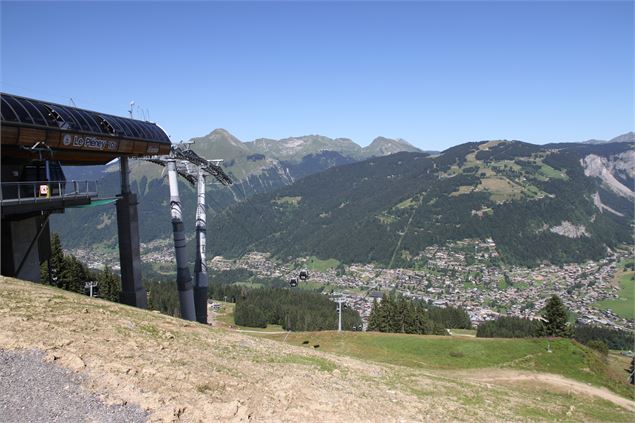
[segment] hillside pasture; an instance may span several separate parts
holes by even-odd
[[[613,299],[603,300],[596,303],[597,307],[603,310],[611,310],[618,315],[626,319],[635,319],[635,272],[631,271],[627,272],[621,272],[616,278],[619,284],[620,289],[618,299]]]
[[[482,369],[511,369],[551,373],[559,375],[585,383],[607,388],[625,397],[634,398],[634,392],[625,382],[625,377],[615,378],[601,358],[591,350],[569,339],[555,339],[550,341],[543,338],[520,339],[484,338],[409,335],[369,332],[341,332],[325,331],[318,332],[293,333],[272,339],[286,339],[286,343],[300,345],[307,339],[311,345],[319,344],[321,350],[366,360],[413,368],[446,371],[458,371]],[[552,351],[546,351],[549,343]]]

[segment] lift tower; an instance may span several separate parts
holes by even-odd
[[[187,144],[182,143],[171,147],[170,155],[146,157],[145,160],[167,167],[170,192],[170,200],[177,269],[177,287],[179,294],[181,317],[187,320],[195,320],[201,323],[207,323],[207,301],[208,285],[207,268],[205,260],[206,238],[205,195],[205,175],[210,175],[223,185],[231,185],[232,181],[219,166],[220,160],[206,160],[191,150]],[[177,180],[177,175],[183,176],[191,185],[196,186],[197,194],[196,227],[196,237],[197,245],[196,249],[194,286],[187,263],[185,234],[182,219],[182,212]]]
[[[200,165],[197,169],[197,197],[196,220],[196,253],[194,269],[195,277],[194,297],[196,313],[196,320],[201,323],[207,324],[207,308],[208,286],[208,277],[206,259],[206,220],[205,193],[206,175]]]

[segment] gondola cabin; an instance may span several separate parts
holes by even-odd
[[[291,278],[289,282],[290,287],[294,288],[298,286],[298,282],[296,278]]]
[[[305,269],[304,269],[300,271],[299,275],[299,279],[303,281],[307,280],[309,278],[309,274],[307,270]]]

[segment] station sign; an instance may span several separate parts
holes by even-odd
[[[63,136],[62,142],[64,146],[73,148],[106,151],[117,151],[119,143],[117,140],[107,140],[88,135],[75,135],[66,133]]]

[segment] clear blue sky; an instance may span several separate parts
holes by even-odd
[[[633,2],[357,2],[347,3],[233,2],[42,3],[1,1],[2,91],[69,104],[71,96],[78,106],[126,116],[129,100],[134,100],[171,134],[173,141],[203,135],[220,126],[245,141],[261,137],[278,138],[308,134],[347,137],[365,146],[377,135],[403,138],[424,149],[441,149],[461,142],[488,139],[519,139],[535,143],[605,139],[633,130],[634,72]]]

